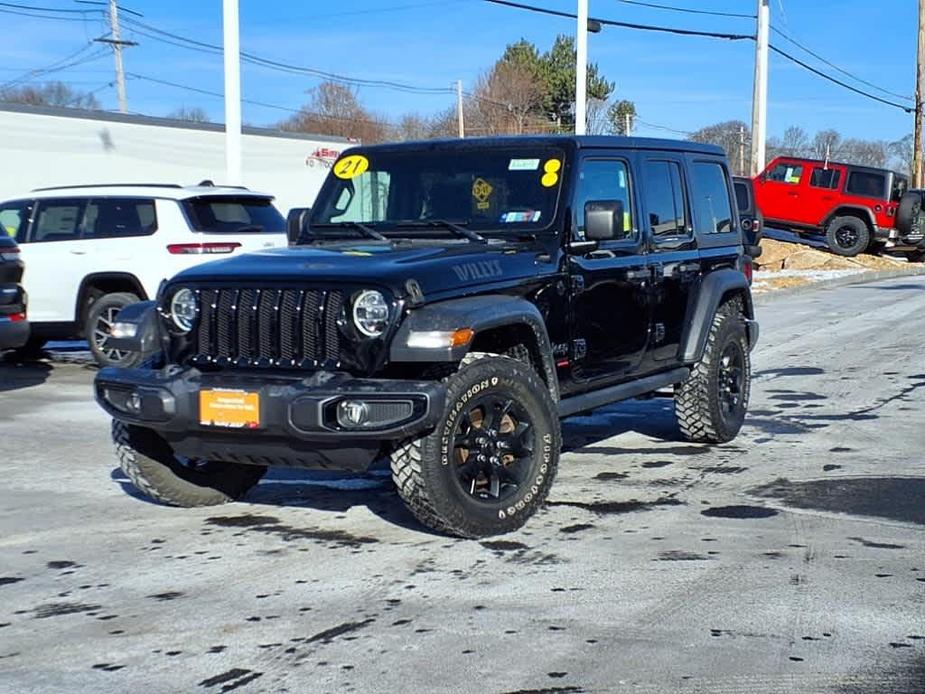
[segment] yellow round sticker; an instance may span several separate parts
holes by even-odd
[[[558,173],[561,168],[561,161],[557,159],[551,159],[546,161],[544,165],[544,173]]]
[[[555,186],[559,178],[558,173],[554,172],[547,172],[542,176],[541,181],[542,186],[549,188]]]
[[[355,155],[349,155],[336,162],[333,168],[334,175],[342,179],[351,179],[360,175],[369,169],[369,161],[365,156],[357,154]]]

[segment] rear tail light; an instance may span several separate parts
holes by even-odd
[[[222,254],[228,254],[233,253],[235,249],[241,247],[241,244],[236,242],[214,242],[210,243],[197,243],[171,244],[167,246],[168,252],[175,255],[181,255]]]
[[[745,257],[742,261],[742,271],[745,276],[747,280],[749,285],[751,285],[753,281],[753,264],[751,258]]]
[[[0,260],[13,260],[18,258],[21,250],[17,247],[12,247],[10,248],[6,248],[0,249]]]
[[[26,312],[13,313],[15,314],[4,315],[0,314],[0,321],[7,322],[5,321],[14,322],[21,322],[26,320],[27,316]]]

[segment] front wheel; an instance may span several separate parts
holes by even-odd
[[[404,443],[392,454],[391,463],[394,481],[403,500],[419,521],[437,531],[468,538],[475,538],[511,532],[523,525],[545,500],[556,473],[560,451],[561,437],[556,409],[545,384],[530,366],[510,358],[494,355],[469,355],[457,372],[446,378],[447,396],[445,409],[435,430],[430,435]]]
[[[724,443],[734,439],[743,424],[750,394],[751,367],[749,347],[740,302],[735,300],[722,304],[714,316],[703,355],[686,381],[675,388],[675,412],[681,430],[686,439],[693,442]]]
[[[845,257],[854,257],[867,249],[871,240],[871,234],[867,224],[857,217],[844,216],[833,219],[826,229],[826,240],[831,251],[837,255]]]
[[[89,308],[84,329],[86,338],[89,344],[91,353],[100,366],[132,367],[138,365],[144,356],[140,353],[119,350],[109,344],[112,328],[118,314],[125,306],[139,301],[139,297],[132,293],[121,292],[102,295]]]
[[[120,467],[138,490],[152,499],[171,506],[189,507],[217,505],[240,499],[257,484],[266,472],[266,467],[224,462],[187,460],[176,456],[166,442],[155,431],[113,420],[112,437]]]

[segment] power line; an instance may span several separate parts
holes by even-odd
[[[786,41],[797,47],[826,65],[846,76],[858,82],[890,96],[914,102],[914,98],[885,89],[875,84],[865,80],[831,62],[822,56],[807,47],[776,27],[772,26],[770,30],[777,34]]]
[[[602,25],[619,27],[639,30],[689,36],[695,36],[724,39],[732,41],[743,40],[755,40],[755,35],[705,31],[625,22],[594,17],[588,19]],[[538,7],[508,0],[482,0],[488,3],[515,8],[542,14],[572,19],[577,19],[577,15],[573,13]]]
[[[99,13],[103,10],[95,9],[78,9],[56,8],[45,7],[28,5],[19,3],[0,2],[0,7],[6,7],[24,10],[43,12],[50,12],[68,14],[78,14]]]
[[[78,59],[74,59],[93,45],[91,44],[81,48],[76,52],[44,68],[28,71],[19,76],[0,85],[0,89],[4,89],[9,88],[21,83],[31,81],[37,77],[42,77],[59,72],[100,59],[108,53],[107,49],[102,49]]]
[[[824,73],[782,50],[773,45],[769,45],[770,50],[824,79],[865,97],[873,100],[902,110],[908,113],[913,113],[915,109],[880,97],[855,87],[840,80]]]
[[[623,4],[646,7],[655,9],[672,11],[691,14],[716,16],[725,17],[755,19],[757,15],[705,10],[692,9],[635,0],[615,0]]]
[[[648,122],[638,118],[639,117],[634,117],[635,122],[650,128],[663,131],[685,136],[686,137],[693,135],[694,133],[690,131],[686,131],[673,128]]]

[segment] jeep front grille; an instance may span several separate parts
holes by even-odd
[[[344,297],[341,291],[316,289],[221,288],[198,290],[199,319],[191,337],[194,350],[192,363],[225,366],[281,367],[286,368],[323,368],[336,366],[340,359],[341,337],[338,324],[344,304]]]

